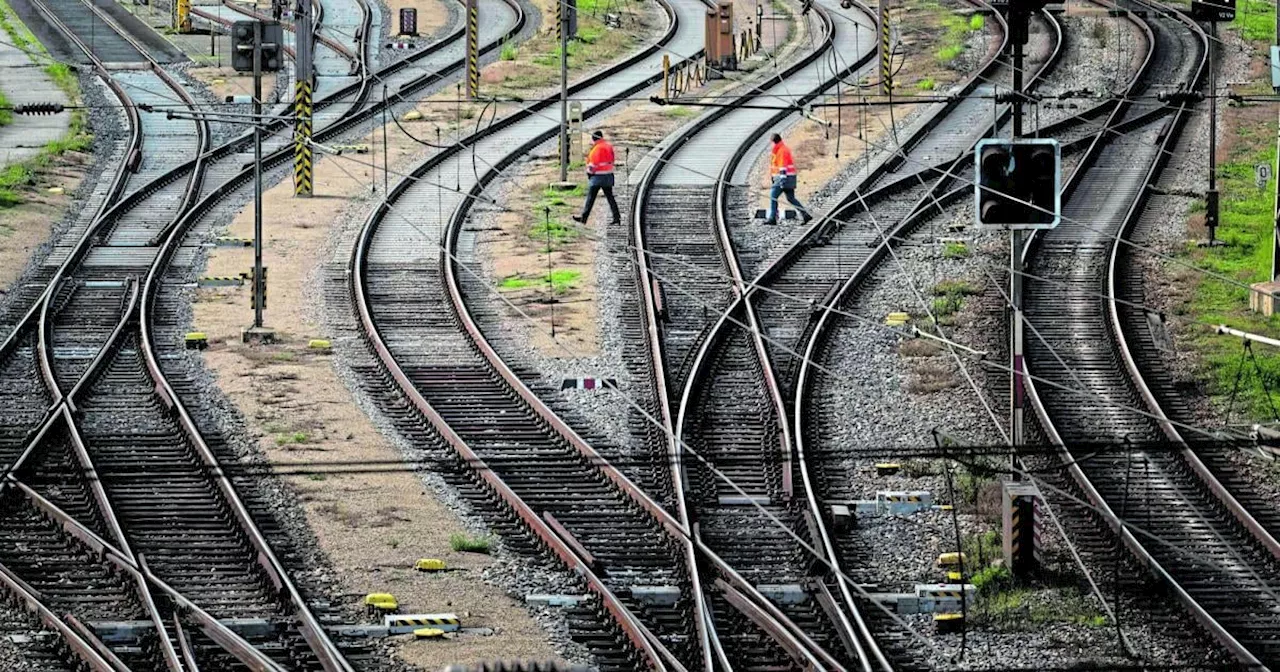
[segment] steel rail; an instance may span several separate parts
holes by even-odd
[[[685,485],[686,481],[677,425],[672,418],[672,410],[664,367],[665,357],[657,320],[657,290],[650,274],[645,242],[644,219],[648,195],[661,169],[689,140],[738,107],[763,94],[764,88],[778,83],[816,60],[831,48],[833,27],[829,17],[817,8],[824,23],[825,33],[822,45],[766,82],[755,86],[752,92],[735,100],[733,104],[719,108],[684,129],[674,140],[668,139],[663,151],[656,157],[651,169],[641,179],[634,196],[632,236],[635,240],[637,273],[646,325],[650,364],[659,402],[659,411],[667,431],[667,447],[678,511],[682,524],[688,526],[689,517]],[[807,650],[819,652],[825,657],[824,664],[840,668],[838,664],[748,582],[737,584],[764,608],[770,619],[765,630],[776,638],[794,635],[804,640]],[[707,549],[695,532],[693,541],[700,551]],[[869,12],[864,5],[858,4],[860,10]],[[753,618],[758,625],[763,621]],[[789,651],[795,650],[783,645]]]
[[[1152,554],[1115,513],[1106,499],[1068,451],[1064,441],[1030,375],[1025,382],[1028,398],[1047,440],[1059,450],[1073,479],[1126,547],[1163,585],[1171,591],[1206,631],[1243,664],[1258,669],[1266,669],[1259,659],[1207,610]],[[1179,452],[1206,489],[1260,543],[1274,554],[1274,538],[1269,544],[1258,535],[1262,529],[1187,447],[1158,404],[1152,397],[1126,346],[1116,309],[1115,294],[1115,257],[1123,236],[1118,232],[1108,253],[1107,280],[1110,295],[1107,300],[1108,330],[1118,336],[1116,344],[1130,379],[1157,419],[1156,425],[1182,447]],[[1148,185],[1159,176],[1168,149],[1184,124],[1189,110],[1185,103],[1176,107],[1160,134],[1160,151],[1144,175],[1142,185]],[[1198,26],[1179,12],[1168,12],[1196,36],[1201,47],[1200,56],[1192,82],[1193,87],[1198,86],[1206,76],[1208,38]],[[1121,227],[1122,232],[1135,222],[1144,187],[1126,212]],[[1023,264],[1030,256],[1040,236],[1032,236],[1023,249]],[[1077,170],[1068,188],[1074,188],[1083,170]]]
[[[185,88],[151,57],[143,46],[104,11],[89,0],[82,0],[82,4],[86,6],[146,58],[150,69],[184,102],[194,115],[202,119],[196,122],[196,156],[186,188],[174,216],[175,221],[189,206],[198,193],[205,163],[204,159],[211,137],[208,124],[199,111],[196,101]],[[46,384],[58,400],[63,397],[54,373],[52,345],[49,332],[53,301],[56,292],[49,291],[39,303],[40,311],[38,326],[38,347],[40,368]],[[51,289],[56,288],[65,281],[72,264],[81,260],[74,255],[68,255],[67,263],[61,264],[47,285]],[[121,204],[129,202],[128,198],[120,201],[103,216],[102,221],[109,220],[112,213],[119,213]],[[44,5],[44,0],[31,0],[35,5]]]
[[[218,482],[252,545],[256,547],[259,561],[267,575],[279,588],[287,592],[301,623],[301,631],[325,669],[336,672],[350,670],[349,666],[327,636],[275,558],[266,542],[254,525],[250,515],[238,498],[226,477],[219,472]],[[47,382],[52,384],[55,393],[61,399],[61,393],[54,378],[48,356],[49,352],[47,329],[51,289],[59,284],[56,278],[46,289],[41,310],[40,331],[41,370]],[[207,130],[201,126],[200,147],[195,161],[191,163],[192,179],[184,195],[180,210],[173,222],[181,221],[181,215],[189,211],[190,201],[198,191],[196,184],[206,155]],[[216,469],[217,462],[183,408],[178,404],[179,424],[189,433],[193,442],[207,466]],[[161,373],[157,382],[157,389],[171,400],[176,400],[176,396]],[[160,372],[149,348],[147,352],[149,369],[153,376]],[[178,665],[170,643],[165,652],[166,658],[171,665]],[[141,329],[143,341],[148,342],[149,331],[145,320]],[[362,4],[364,11],[363,19],[366,29],[369,21],[369,8]],[[74,254],[64,263],[63,270],[78,259],[79,255]],[[153,273],[148,276],[148,284],[144,289],[144,303],[155,270],[153,265]],[[104,509],[104,515],[113,520],[109,506]],[[85,252],[85,245],[78,245],[76,252]],[[361,94],[367,91],[367,82],[360,87]],[[179,95],[191,101],[178,86]],[[95,224],[99,224],[108,218],[99,218]],[[152,61],[152,68],[163,73]],[[176,231],[177,227],[170,224],[171,229]],[[147,595],[144,602],[151,603]],[[145,317],[145,306],[141,311]],[[164,639],[168,642],[167,634]],[[170,401],[171,408],[174,403]]]
[[[622,490],[644,509],[657,517],[670,534],[686,548],[686,560],[691,566],[691,582],[697,587],[695,543],[701,552],[710,552],[690,532],[687,520],[676,520],[659,504],[654,501],[579,435],[526,386],[494,350],[474,321],[467,306],[456,270],[456,246],[461,229],[471,205],[488,183],[497,178],[508,164],[550,138],[543,134],[507,155],[507,160],[491,168],[454,212],[446,236],[446,277],[455,312],[478,349],[513,390],[540,416]],[[708,670],[713,661],[713,649],[718,647],[705,626],[711,622],[699,589],[695,594],[695,610],[703,616],[696,621],[701,639],[702,663]],[[710,562],[744,592],[752,593],[758,601],[766,602],[751,585],[714,554],[709,554]],[[793,639],[778,620],[779,613],[767,607],[758,607],[756,611],[762,613],[776,625],[774,635]],[[585,111],[585,117],[594,116],[613,104],[607,103]],[[727,666],[723,651],[714,653],[714,659]],[[635,87],[640,89],[652,82]]]
[[[45,626],[58,633],[69,649],[93,672],[127,672],[104,658],[95,645],[80,632],[68,625],[43,603],[42,596],[10,571],[7,567],[0,565],[0,585],[17,599],[25,608],[39,619]]]
[[[745,305],[746,316],[757,357],[764,376],[764,382],[779,422],[786,478],[789,484],[791,474],[790,461],[794,450],[805,490],[809,511],[810,535],[815,545],[821,548],[844,601],[844,610],[837,609],[839,633],[861,664],[863,670],[869,672],[874,666],[888,671],[892,666],[876,642],[851,592],[840,565],[840,561],[826,527],[801,440],[797,437],[794,444],[781,389],[762,336],[762,326],[752,302],[745,299],[751,290],[746,286],[740,262],[729,230],[728,189],[732,176],[746,156],[750,142],[742,144],[722,169],[715,193],[715,215],[722,254],[728,259],[736,297],[733,306]],[[679,427],[683,427],[693,388],[700,379],[711,344],[718,341],[733,310],[724,313],[703,341],[694,363],[681,402]],[[762,124],[752,136],[752,143],[772,128],[795,114],[783,111]],[[871,57],[870,53],[866,58],[861,58],[833,78],[841,79],[857,72]],[[909,145],[924,135],[931,126],[927,123],[918,129]],[[815,97],[830,87],[825,84],[807,97]],[[979,80],[976,76],[961,90],[966,92]],[[936,111],[935,120],[952,107],[944,106]],[[677,430],[676,437],[683,437],[682,430]],[[871,8],[863,7],[864,11],[871,15]],[[1002,19],[995,13],[998,22],[1003,25]],[[989,62],[980,72],[990,67]]]
[[[1231,492],[1203,461],[1175,424],[1170,421],[1162,405],[1148,384],[1146,379],[1125,334],[1124,324],[1120,316],[1120,288],[1116,285],[1121,275],[1118,265],[1129,249],[1124,243],[1137,225],[1150,195],[1149,189],[1142,189],[1126,214],[1112,244],[1107,263],[1107,313],[1116,348],[1133,384],[1165,436],[1179,448],[1178,452],[1204,484],[1217,498],[1228,512],[1246,529],[1276,558],[1280,558],[1280,543]],[[1144,180],[1145,185],[1154,185],[1168,162],[1174,144],[1181,130],[1181,123],[1189,110],[1184,106],[1179,108],[1161,134],[1160,149]],[[1206,38],[1204,47],[1210,47]]]
[[[584,576],[590,589],[597,594],[636,648],[658,669],[665,669],[663,659],[675,669],[685,668],[663,649],[661,658],[658,639],[631,613],[590,569],[576,550],[550,528],[523,499],[492,470],[486,467],[483,461],[432,406],[407,376],[387,346],[374,319],[364,278],[369,248],[378,223],[390,212],[390,205],[418,178],[470,146],[555,104],[559,97],[549,97],[486,128],[461,141],[454,147],[439,152],[411,172],[410,179],[401,180],[378,208],[369,217],[353,252],[351,275],[354,301],[364,334],[383,367],[417,409],[464,460],[567,566]],[[537,398],[496,354],[475,324],[461,295],[453,263],[445,259],[446,276],[455,311],[477,347],[507,384],[536,412],[594,464],[607,465],[603,470],[613,483],[653,515],[663,510],[607,462]],[[636,55],[570,87],[571,94],[596,84],[654,54],[673,37],[678,27],[678,18],[666,0],[659,1],[668,18],[668,29],[659,40]],[[468,195],[474,197],[508,165],[521,155],[554,135],[555,129],[540,134],[520,148],[506,155],[501,164],[491,167]],[[467,198],[453,214],[451,222],[462,222],[472,199]],[[451,225],[444,253],[455,243],[460,224]],[[613,104],[605,103],[585,112],[589,117]],[[639,90],[658,80],[655,76],[632,88]]]
[[[203,213],[246,181],[252,173],[252,167],[243,170],[210,192],[169,228],[143,283],[140,324],[141,348],[147,370],[156,386],[156,395],[170,410],[206,468],[212,473],[218,488],[257,555],[258,564],[276,587],[286,598],[299,622],[299,629],[320,662],[328,672],[348,672],[352,669],[313,614],[258,528],[230,480],[223,471],[181,398],[169,382],[160,364],[156,343],[151,330],[153,305],[156,300],[161,279],[187,232]],[[376,104],[363,109],[361,100],[347,116],[316,133],[317,140],[336,134],[369,116],[380,107]],[[285,148],[264,158],[263,163],[267,165],[285,159],[292,152]],[[524,24],[524,13],[513,0],[507,0],[515,9],[517,18],[515,32]],[[368,76],[358,83],[357,96],[365,96],[368,90]],[[427,84],[434,78],[429,75],[414,80],[406,86]],[[407,67],[402,60],[395,70]],[[492,42],[485,51],[494,48]],[[368,30],[363,33],[367,42]],[[352,91],[352,86],[342,91]]]
[[[770,128],[793,113],[781,111],[759,125],[723,166],[715,187],[714,210],[720,252],[732,276],[734,292],[741,298],[743,278],[740,265],[729,236],[727,221],[727,191],[734,171],[751,144]],[[833,620],[841,640],[854,648],[848,652],[856,658],[865,670],[870,670],[870,658],[876,658],[885,668],[889,667],[864,625],[858,611],[852,612],[856,623],[850,623],[845,612],[837,611]],[[684,440],[687,413],[691,406],[691,396],[707,360],[706,356],[726,312],[709,334],[703,337],[692,364],[683,392],[672,436],[676,443]],[[854,62],[811,91],[803,93],[794,103],[798,107],[814,99],[832,83],[859,71],[874,57],[874,49],[864,54],[854,54]],[[783,467],[783,490],[789,497],[792,493],[791,436],[785,420],[782,424],[780,448]],[[826,35],[821,48],[814,53],[819,57],[832,47],[836,25],[821,6],[813,5],[814,9],[823,21]],[[763,369],[765,387],[777,410],[781,411],[781,395],[771,368],[765,363]],[[752,309],[748,304],[748,320],[760,362],[768,362],[759,333],[759,324]],[[683,459],[677,459],[679,481],[688,481],[687,465]],[[665,367],[660,366],[655,369],[655,377],[665,389],[666,384]],[[875,16],[871,9],[861,2],[856,7],[868,17]],[[687,511],[687,502],[680,501],[681,509]],[[798,63],[797,70],[813,61]],[[683,451],[677,447],[677,455],[683,458]],[[840,666],[832,659],[824,663]],[[794,657],[795,647],[787,647]],[[829,556],[833,562],[835,557],[828,551]]]
[[[253,672],[285,672],[279,666],[225,625],[151,572],[142,556],[133,559],[126,557],[125,553],[87,527],[81,522],[26,484],[8,477],[34,508],[41,512],[101,560],[109,563],[119,571],[134,577],[139,577],[174,603],[175,615],[179,611],[186,613],[198,623],[202,631],[217,645],[230,653]]]

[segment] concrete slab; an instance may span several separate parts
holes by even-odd
[[[29,55],[13,46],[0,43],[0,70],[6,74],[0,80],[0,90],[12,105],[46,102],[65,104],[69,102],[67,97],[44,71]],[[69,128],[71,116],[69,110],[52,115],[13,115],[12,122],[0,128],[0,167],[28,160],[37,155],[47,143],[61,138]]]

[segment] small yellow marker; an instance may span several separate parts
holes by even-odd
[[[203,332],[188,332],[184,338],[185,344],[187,349],[192,350],[196,349],[203,350],[207,348],[208,344],[207,334]]]
[[[326,339],[311,339],[308,343],[308,348],[318,350],[329,350],[332,346],[331,341]]]
[[[414,636],[418,639],[433,638],[440,638],[444,636],[445,631],[435,628],[431,628],[420,628],[413,631]]]
[[[62,187],[51,187],[47,189],[48,193],[56,195],[61,195],[65,193],[65,189]]]
[[[940,633],[956,633],[961,631],[964,626],[964,618],[963,614],[957,613],[939,613],[934,615],[934,621],[936,629]]]
[[[962,577],[961,573],[958,571],[947,571],[946,574],[946,580],[953,582],[960,582]]]
[[[937,563],[940,566],[954,566],[958,565],[963,561],[967,563],[968,559],[963,553],[955,552],[950,552],[946,553],[943,553],[938,556]]]
[[[416,561],[415,566],[416,571],[431,572],[444,571],[447,567],[443,560],[432,558],[424,558]]]
[[[394,596],[388,593],[371,593],[366,595],[365,600],[366,607],[370,610],[389,611],[395,611],[398,607],[398,602]]]
[[[904,312],[891,312],[886,316],[885,323],[889,326],[903,326],[908,322],[910,317],[908,313]]]
[[[954,506],[950,504],[945,504],[937,506],[938,510],[943,511],[952,511],[954,508]]]
[[[875,468],[878,475],[884,476],[888,476],[896,474],[901,469],[901,465],[899,463],[886,462],[882,463],[876,463]]]
[[[423,117],[422,113],[416,110],[411,110],[404,115],[403,118],[404,121],[412,121],[421,120]]]

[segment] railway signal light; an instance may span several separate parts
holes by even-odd
[[[1060,147],[1055,139],[988,139],[978,143],[975,153],[975,220],[978,225],[1015,229],[1040,229],[1056,227],[1061,217],[1060,188],[1061,168]]]
[[[282,63],[283,31],[280,23],[273,21],[264,21],[249,20],[234,22],[231,33],[232,43],[232,65],[235,70],[241,72],[254,72],[254,53],[256,48],[261,50],[260,67],[262,71],[277,71],[281,69]],[[255,44],[255,26],[260,26],[260,36]]]

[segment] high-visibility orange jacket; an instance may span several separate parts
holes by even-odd
[[[772,149],[771,172],[772,176],[795,176],[797,173],[792,153],[788,146],[783,142],[777,142]]]
[[[600,139],[595,142],[588,154],[586,166],[588,175],[612,174],[614,170],[615,153],[613,146],[604,139]]]

